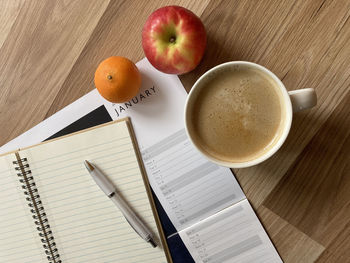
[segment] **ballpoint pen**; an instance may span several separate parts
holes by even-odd
[[[85,159],[84,163],[87,169],[92,177],[96,183],[101,189],[114,203],[120,210],[128,222],[138,235],[146,241],[150,243],[153,247],[157,247],[157,245],[153,239],[152,233],[140,219],[125,202],[119,195],[113,185],[105,175],[92,164]]]

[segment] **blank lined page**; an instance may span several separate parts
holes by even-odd
[[[0,178],[1,182],[0,187],[0,262],[11,262],[15,263],[32,262],[47,262],[43,247],[40,243],[39,237],[26,200],[18,178],[15,172],[15,167],[12,163],[12,161],[16,160],[15,154],[11,154],[9,155],[0,157]]]
[[[20,152],[21,156],[27,157],[34,177],[53,232],[62,262],[166,262],[166,257],[161,247],[154,248],[137,235],[117,208],[94,182],[84,165],[82,161],[87,160],[96,165],[114,184],[119,192],[135,211],[152,230],[155,236],[158,237],[157,227],[153,215],[126,122],[124,121],[114,123],[34,147]],[[156,242],[160,244],[159,237]]]

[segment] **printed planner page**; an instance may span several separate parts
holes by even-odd
[[[41,197],[62,262],[126,262],[143,262],[162,263],[167,261],[162,246],[154,248],[140,237],[128,223],[120,211],[95,183],[85,167],[83,161],[87,160],[96,165],[113,183],[119,193],[132,208],[150,228],[157,238],[158,232],[131,139],[125,122],[119,122],[75,135],[40,145],[20,152],[20,154],[27,157]],[[159,237],[155,241],[160,244]]]
[[[197,222],[210,216],[231,205],[240,201],[245,198],[244,194],[230,169],[219,166],[207,160],[193,147],[186,134],[184,128],[148,148],[142,151],[142,155],[150,182],[157,196],[175,227],[179,231]]]
[[[217,214],[179,232],[180,235],[196,262],[214,263],[256,262],[261,262],[278,263],[282,262],[279,256],[273,246],[269,238],[262,227],[248,201],[246,199],[221,211]]]

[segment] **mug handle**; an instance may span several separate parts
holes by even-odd
[[[288,93],[290,97],[292,105],[293,112],[297,112],[306,109],[314,107],[317,103],[317,96],[315,90],[312,88],[305,88],[307,89],[302,89],[290,91]]]

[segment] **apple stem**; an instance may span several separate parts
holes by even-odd
[[[174,43],[176,39],[176,37],[175,36],[171,36],[169,40],[170,43]]]
[[[107,75],[107,79],[110,80],[112,79],[112,76],[111,75]]]

